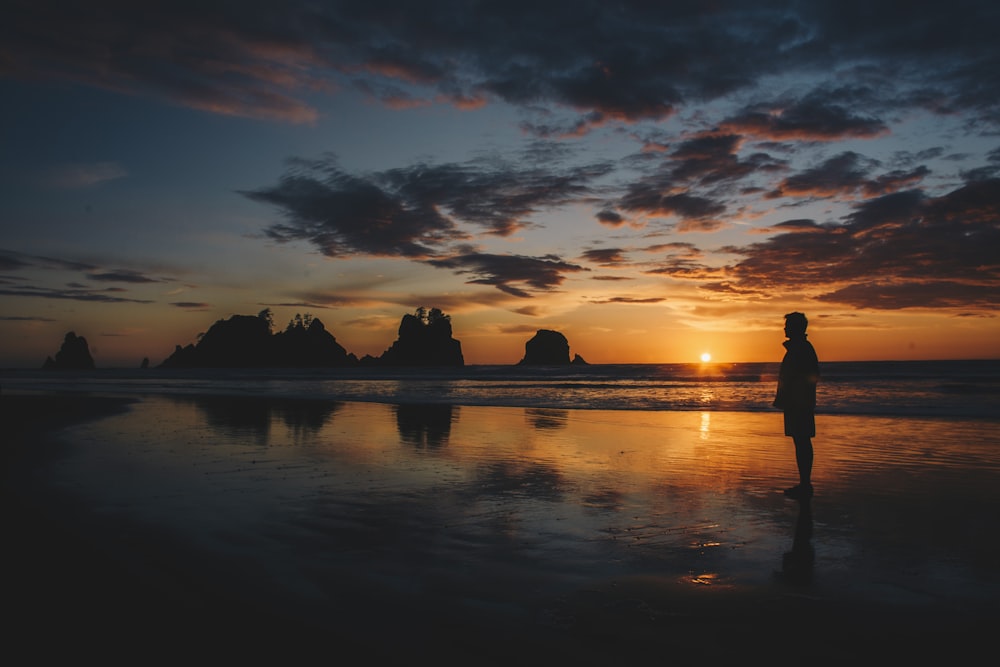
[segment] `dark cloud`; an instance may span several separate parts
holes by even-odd
[[[965,181],[973,181],[986,180],[992,178],[1000,177],[1000,146],[987,153],[986,160],[990,163],[976,168],[961,171],[960,174]]]
[[[32,255],[6,250],[0,250],[0,267],[13,271],[24,271],[31,270],[80,272],[85,274],[87,278],[102,282],[146,283],[164,281],[145,276],[139,272],[127,269],[108,271],[89,263],[44,256]],[[152,301],[116,296],[127,291],[120,287],[108,287],[101,289],[95,289],[83,283],[72,281],[59,288],[46,287],[35,285],[25,285],[22,278],[15,277],[1,282],[11,287],[0,291],[0,295],[34,297],[40,298],[112,303],[150,303]]]
[[[792,197],[810,197],[825,198],[841,196],[852,197],[872,197],[884,195],[918,185],[931,171],[923,165],[907,170],[895,170],[875,176],[873,172],[880,166],[880,162],[851,151],[845,151],[826,160],[818,166],[797,173],[782,180],[775,190],[767,194],[767,198]]]
[[[642,249],[646,252],[663,252],[679,254],[683,254],[689,256],[700,256],[700,251],[694,244],[686,242],[671,242],[667,243],[655,244]]]
[[[32,316],[0,316],[0,320],[4,321],[21,322],[41,322],[45,323],[52,322],[57,321],[49,318]]]
[[[744,139],[739,135],[709,133],[683,142],[668,156],[671,163],[668,173],[670,180],[701,185],[716,185],[721,183],[740,180],[752,175],[761,174],[766,175],[784,170],[785,162],[763,152],[755,152],[741,159],[738,154]]]
[[[821,141],[856,138],[872,138],[888,133],[888,126],[879,119],[861,115],[840,103],[814,96],[788,104],[776,103],[764,108],[754,108],[746,109],[722,122],[720,127],[723,131],[765,139],[784,141],[790,140]]]
[[[655,266],[644,271],[646,274],[665,276],[676,279],[700,281],[708,281],[719,276],[719,270],[711,267],[707,264],[692,258],[673,256],[657,262]]]
[[[964,308],[972,306],[976,307],[991,308],[1000,294],[1000,288],[995,286],[969,284],[964,282],[928,280],[918,282],[900,283],[884,282],[876,280],[868,283],[856,283],[817,297],[821,301],[877,309],[890,310],[908,308]]]
[[[86,274],[88,279],[104,282],[148,283],[162,282],[162,280],[148,277],[139,272],[126,269],[119,269],[112,271],[93,271]]]
[[[611,170],[608,164],[562,167],[551,159],[561,154],[558,149],[532,144],[515,165],[498,157],[481,158],[467,163],[421,164],[362,175],[350,174],[339,168],[333,158],[313,162],[295,161],[292,168],[275,186],[243,192],[246,197],[277,207],[285,216],[285,222],[273,224],[265,232],[278,241],[307,240],[327,255],[334,257],[359,254],[424,258],[436,256],[442,248],[471,238],[457,223],[475,226],[504,237],[530,224],[529,217],[538,210],[557,207],[587,195],[593,181]]]
[[[522,315],[532,317],[537,317],[543,315],[542,310],[535,306],[525,306],[517,308],[512,311]]]
[[[7,271],[14,271],[26,268],[32,265],[13,255],[8,255],[0,253],[0,270]]]
[[[1000,10],[995,3],[881,3],[822,0],[807,3],[735,2],[608,3],[585,0],[521,3],[306,2],[302,0],[246,6],[221,0],[187,3],[113,1],[87,5],[66,1],[8,3],[0,33],[4,76],[65,79],[127,93],[156,96],[205,111],[295,122],[312,122],[320,113],[307,99],[313,92],[358,87],[393,105],[440,98],[461,107],[478,105],[492,97],[520,107],[553,106],[581,114],[578,130],[610,121],[662,120],[688,105],[740,91],[764,94],[766,78],[779,73],[830,78],[831,84],[784,106],[750,106],[728,123],[757,135],[787,138],[870,137],[885,130],[879,118],[848,111],[862,97],[877,111],[914,103],[938,113],[973,110],[981,121],[1000,123],[1000,63],[995,36]],[[866,84],[850,90],[836,83],[846,72]]]
[[[23,286],[24,287],[6,289],[0,288],[0,296],[14,296],[92,302],[115,303],[152,303],[152,301],[115,296],[123,290],[117,288],[107,288],[99,290],[75,288],[71,287],[67,289],[55,289],[43,287]]]
[[[596,216],[598,221],[602,224],[612,227],[619,227],[625,223],[625,218],[615,211],[607,210],[600,210]]]
[[[664,253],[664,257],[655,261],[651,267],[643,272],[653,275],[664,275],[673,278],[695,280],[705,280],[717,277],[719,273],[718,269],[710,267],[704,260],[704,253],[696,246],[690,243],[677,242],[665,244],[656,244],[645,249],[646,252],[659,253]]]
[[[730,225],[722,219],[693,218],[684,220],[675,227],[678,232],[713,232],[727,227]]]
[[[843,194],[852,194],[867,184],[870,172],[878,163],[852,151],[847,151],[830,158],[821,164],[784,179],[769,197],[796,196],[830,197]]]
[[[755,234],[764,233],[772,233],[776,232],[787,233],[807,233],[815,231],[822,231],[823,228],[814,220],[809,219],[791,219],[776,224],[769,227],[761,228],[756,228],[750,232]]]
[[[939,306],[993,309],[1000,298],[1000,266],[996,259],[996,249],[1000,247],[1000,178],[974,182],[939,197],[929,197],[919,190],[898,192],[862,202],[841,222],[815,225],[793,220],[792,232],[781,233],[761,243],[723,249],[746,257],[727,269],[729,289],[777,296],[789,292],[814,292],[823,300],[859,307],[880,309]]]
[[[652,304],[665,302],[667,299],[658,297],[640,298],[619,296],[606,299],[592,300],[591,303],[603,305],[608,304]]]
[[[428,260],[429,264],[437,267],[450,269],[459,274],[471,274],[475,276],[467,283],[490,285],[508,294],[519,297],[531,297],[533,291],[539,292],[552,290],[563,283],[567,274],[588,270],[583,267],[563,261],[556,256],[535,257],[475,253],[440,259]]]
[[[307,240],[329,257],[345,256],[359,253],[378,256],[426,257],[434,253],[433,248],[465,237],[451,220],[433,207],[416,202],[407,202],[404,194],[389,192],[370,180],[348,174],[330,166],[325,174],[300,171],[286,174],[276,186],[243,193],[251,199],[273,205],[285,214],[286,222],[273,224],[265,230],[269,236],[280,241]]]
[[[203,310],[211,308],[210,304],[202,302],[189,302],[183,301],[181,302],[171,302],[170,305],[186,310]]]
[[[15,77],[60,78],[115,91],[164,98],[181,105],[210,112],[296,122],[311,122],[319,116],[314,108],[294,95],[323,84],[321,70],[331,64],[320,59],[307,33],[294,25],[304,18],[302,10],[283,11],[277,4],[270,11],[258,5],[252,15],[235,4],[209,1],[199,5],[153,1],[140,6],[114,1],[82,5],[71,0],[45,3],[15,2],[5,11],[6,19],[0,31],[0,62],[4,63],[3,73]]]
[[[602,248],[598,249],[590,249],[583,252],[582,257],[583,261],[591,262],[603,267],[611,267],[620,266],[628,263],[624,250],[620,248]]]
[[[726,210],[725,205],[709,198],[695,195],[685,192],[671,193],[651,182],[635,185],[619,202],[619,206],[630,212],[639,212],[651,215],[674,216],[684,219],[703,219],[708,217],[721,216]]]
[[[289,308],[312,309],[326,309],[334,307],[338,305],[355,305],[357,300],[349,299],[338,299],[334,297],[325,295],[321,295],[319,299],[315,300],[306,300],[285,302],[267,303],[260,303],[259,305],[271,308],[278,307]],[[330,302],[325,302],[327,298]]]
[[[1000,165],[987,165],[981,167],[960,171],[960,176],[966,181],[973,181],[986,180],[1000,176]]]
[[[910,171],[896,170],[880,175],[862,185],[862,193],[867,197],[879,196],[916,186],[927,176],[932,172],[926,167],[922,165]]]
[[[598,215],[612,220],[611,215],[622,217],[611,209],[616,208],[641,216],[673,216],[679,219],[678,231],[713,231],[726,225],[722,220],[728,210],[729,196],[740,193],[745,194],[747,187],[735,188],[736,184],[745,179],[766,178],[787,168],[785,162],[759,150],[746,156],[739,155],[744,138],[734,134],[708,132],[686,139],[673,148],[663,147],[661,160],[652,171],[628,184],[623,195]]]
[[[0,250],[0,270],[19,270],[31,268],[38,268],[54,270],[62,270],[83,272],[90,271],[96,271],[99,267],[86,263],[43,256],[31,255],[9,250]]]

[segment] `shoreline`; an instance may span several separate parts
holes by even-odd
[[[236,369],[171,370],[141,369],[82,372],[29,371],[3,374],[4,391],[117,393],[125,396],[144,395],[252,395],[262,399],[280,396],[289,400],[360,401],[387,404],[425,404],[471,406],[543,407],[572,410],[757,412],[772,413],[777,363],[719,365],[688,364],[591,365],[565,368],[509,366],[446,368],[401,367],[389,369]],[[825,366],[817,415],[935,416],[945,418],[998,420],[995,398],[1000,394],[1000,362],[964,363],[955,361],[935,366],[936,362],[862,363],[831,363]]]
[[[891,654],[922,655],[941,649],[943,655],[986,642],[978,633],[1000,618],[996,602],[903,593],[870,595],[885,558],[912,560],[915,566],[933,555],[900,551],[892,539],[924,543],[923,530],[959,532],[941,537],[946,545],[972,529],[980,542],[966,548],[986,561],[997,554],[996,539],[968,526],[949,526],[949,516],[966,525],[991,509],[966,506],[966,494],[936,496],[911,506],[911,516],[875,522],[892,540],[864,541],[863,565],[877,568],[875,581],[866,583],[840,544],[876,506],[892,518],[895,505],[865,486],[839,489],[828,479],[814,503],[814,544],[820,588],[770,580],[793,548],[797,504],[766,495],[767,476],[787,472],[790,444],[740,415],[713,415],[708,430],[698,414],[678,417],[643,415],[623,425],[621,416],[510,408],[464,408],[449,417],[449,431],[384,406],[343,407],[323,422],[287,403],[271,414],[266,450],[276,459],[264,473],[258,457],[252,481],[231,469],[215,471],[192,454],[168,456],[156,439],[114,457],[160,457],[174,465],[204,465],[194,482],[225,485],[209,493],[190,486],[147,494],[141,466],[135,472],[140,495],[103,498],[124,481],[104,458],[55,494],[47,481],[53,465],[83,464],[94,454],[80,450],[80,438],[111,424],[134,431],[160,402],[196,419],[211,418],[211,433],[237,445],[262,429],[257,414],[232,413],[233,406],[195,400],[86,396],[18,398],[2,394],[5,431],[20,419],[20,445],[32,454],[15,462],[5,454],[5,523],[11,525],[18,582],[9,603],[22,609],[24,637],[58,631],[98,650],[134,648],[143,641],[205,642],[217,649],[277,648],[288,642],[302,648],[326,641],[387,659],[439,655],[448,660],[500,657],[528,663],[572,655],[584,665],[627,655],[730,657],[771,654],[794,644],[817,655],[869,655],[865,641],[895,639]],[[667,533],[599,533],[578,544],[575,531],[542,539],[525,527],[563,531],[563,523],[549,524],[543,514],[577,512],[567,495],[580,483],[598,487],[583,494],[582,520],[612,520],[648,482],[646,459],[627,464],[601,436],[605,432],[624,437],[692,438],[694,456],[737,457],[720,470],[720,496],[694,487],[669,501],[659,521]],[[711,565],[723,578],[692,585],[698,574],[672,564],[677,557],[698,564],[704,557],[668,535],[681,505],[683,515],[705,513],[714,523],[765,519],[768,524],[732,538],[736,525],[718,535],[755,568],[762,548],[767,576],[741,574],[744,566]],[[399,455],[420,471],[506,469],[533,461],[510,485],[498,477],[481,514],[444,505],[394,478]],[[203,542],[175,494],[188,494],[202,510],[223,511],[214,499],[239,494],[236,519],[217,526],[234,534],[222,550]],[[274,507],[263,497],[264,515],[246,504],[248,492],[286,495],[289,488],[299,489],[294,515],[277,514],[278,528],[251,528]],[[633,567],[587,565],[595,544],[603,552],[639,555]],[[514,511],[521,542],[505,546],[492,524]],[[776,448],[775,465],[742,455],[749,437]],[[359,471],[334,484],[316,481],[315,467],[331,471],[353,466]],[[819,433],[816,461],[847,456]],[[506,433],[516,457],[496,459],[497,433]],[[429,486],[438,496],[466,488],[441,480]],[[414,508],[424,507],[426,522],[398,504],[416,492]],[[671,468],[688,465],[686,446],[670,453]],[[427,543],[428,521],[444,522],[431,532],[456,544]],[[362,475],[378,475],[360,497],[352,489]],[[617,479],[614,495],[601,500],[593,492]],[[394,534],[401,552],[382,552],[381,542]],[[546,572],[561,561],[572,578],[546,592],[567,573]],[[41,476],[11,479],[26,463]],[[345,517],[364,509],[364,524],[345,523]],[[336,444],[335,450],[314,450],[312,442]],[[385,442],[373,451],[355,449],[368,442]],[[258,562],[233,559],[233,555],[254,553]],[[687,477],[671,477],[671,484],[696,484]],[[39,420],[58,407],[59,421]],[[906,498],[921,490],[898,486]],[[563,458],[552,458],[559,447],[569,447]],[[305,440],[285,440],[285,429]],[[118,628],[110,647],[107,628]],[[996,494],[982,500],[995,508]],[[717,449],[730,441],[740,449]],[[355,569],[367,560],[370,572]]]

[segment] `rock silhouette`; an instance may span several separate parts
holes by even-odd
[[[256,316],[235,315],[225,320],[219,320],[193,344],[184,347],[176,346],[175,351],[159,366],[163,368],[249,368],[272,367],[327,367],[350,366],[357,363],[357,357],[347,352],[325,328],[321,321],[308,316],[297,315],[283,332],[273,334],[270,310],[264,310]]]
[[[541,329],[525,344],[525,355],[518,365],[556,365],[587,364],[578,353],[571,362],[569,354],[569,344],[565,336],[560,332],[551,330]]]
[[[95,363],[90,353],[88,344],[85,338],[81,336],[77,336],[71,331],[66,334],[60,350],[55,354],[55,358],[47,357],[42,367],[49,370],[86,370],[95,368]]]
[[[272,365],[286,367],[339,367],[356,365],[358,360],[353,354],[347,352],[326,329],[321,320],[307,316],[301,320],[296,317],[283,332],[276,334],[273,339],[274,357]]]
[[[404,315],[399,327],[397,340],[379,357],[365,356],[360,362],[365,365],[386,366],[465,366],[460,342],[452,337],[452,330],[450,317],[437,308],[428,309],[421,307],[413,314]]]

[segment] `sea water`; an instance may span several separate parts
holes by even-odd
[[[436,404],[614,410],[770,411],[778,372],[778,363],[708,363],[704,364],[602,364],[555,366],[481,365],[446,368],[221,369],[103,369],[79,372],[59,372],[35,370],[5,370],[0,373],[2,390],[107,392],[128,394],[221,395],[293,398],[402,404]],[[1000,360],[964,360],[960,361],[883,361],[822,363],[817,413],[857,415],[1000,418]]]
[[[72,445],[46,467],[46,486],[27,476],[34,494],[57,489],[118,533],[122,526],[140,526],[157,540],[170,538],[191,551],[194,572],[218,562],[232,590],[269,590],[283,609],[339,609],[345,580],[357,584],[362,595],[345,603],[353,611],[377,590],[386,599],[425,609],[495,610],[533,627],[537,619],[573,618],[600,590],[599,608],[620,610],[633,599],[617,582],[642,581],[665,600],[696,591],[755,591],[765,600],[804,600],[877,614],[907,610],[975,611],[977,618],[997,619],[999,544],[989,530],[1000,507],[999,361],[824,363],[820,388],[814,500],[807,513],[780,493],[797,478],[791,443],[782,435],[780,414],[771,407],[778,364],[587,365],[558,367],[470,366],[455,369],[191,370],[4,371],[0,376],[3,393],[64,391],[144,396],[125,413],[75,426],[61,436]],[[678,616],[663,614],[656,623],[675,628]]]

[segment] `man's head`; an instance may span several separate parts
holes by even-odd
[[[800,312],[793,312],[785,315],[785,333],[787,337],[805,335],[808,324],[806,316]]]

